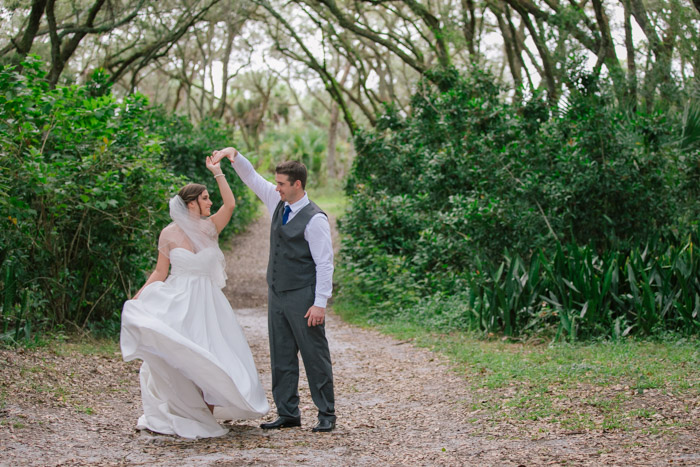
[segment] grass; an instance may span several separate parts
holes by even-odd
[[[74,349],[83,355],[87,355],[111,357],[120,352],[119,341],[112,339],[100,339],[98,340],[81,341],[74,344],[73,343]]]
[[[97,339],[88,337],[86,338],[66,340],[65,338],[54,340],[51,344],[51,350],[57,355],[62,356],[66,356],[76,352],[82,355],[89,356],[100,356],[111,357],[120,351],[118,339],[104,338]]]
[[[79,412],[89,415],[92,415],[96,412],[90,407],[89,407],[81,405],[75,405],[75,409]]]
[[[662,432],[673,429],[691,405],[700,401],[700,341],[672,338],[665,342],[632,340],[609,342],[545,345],[540,342],[513,342],[461,332],[438,333],[401,320],[379,324],[373,323],[362,310],[341,299],[334,304],[334,310],[347,321],[366,327],[377,327],[383,332],[402,340],[411,340],[419,346],[429,348],[448,356],[454,364],[454,370],[463,375],[476,399],[470,410],[485,410],[491,420],[519,424],[525,431],[533,420],[556,424],[564,431],[595,430],[602,431],[633,430]],[[653,418],[655,414],[670,400],[686,402],[674,403],[679,417]]]

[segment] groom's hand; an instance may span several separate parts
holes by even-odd
[[[304,317],[304,318],[308,318],[308,326],[310,327],[320,325],[324,323],[325,317],[325,309],[317,306],[311,306]]]

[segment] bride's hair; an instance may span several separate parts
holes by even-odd
[[[186,205],[192,201],[196,201],[202,192],[206,190],[206,186],[199,184],[195,183],[191,183],[181,188],[178,194],[182,199]]]

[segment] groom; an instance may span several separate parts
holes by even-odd
[[[330,353],[325,334],[325,308],[332,291],[333,253],[329,223],[326,214],[314,203],[309,200],[305,190],[307,171],[304,165],[295,161],[282,162],[276,167],[275,184],[270,183],[257,173],[250,162],[233,148],[226,148],[213,154],[215,162],[227,157],[240,178],[263,202],[271,214],[270,253],[267,272],[268,292],[268,322],[272,375],[272,391],[278,414],[276,421],[261,424],[262,429],[273,429],[301,426],[298,389],[299,370],[298,353],[302,356],[313,401],[318,409],[318,421],[312,432],[329,432],[335,428],[334,392]]]

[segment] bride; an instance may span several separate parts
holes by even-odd
[[[141,359],[140,381],[144,414],[138,420],[137,428],[165,434],[175,434],[185,438],[204,438],[224,435],[228,430],[219,425],[216,419],[250,419],[263,417],[270,409],[260,382],[250,349],[229,303],[222,292],[226,279],[224,256],[218,245],[218,233],[228,224],[235,206],[234,196],[218,163],[207,157],[207,167],[214,175],[224,202],[223,206],[214,214],[210,215],[211,202],[205,186],[197,184],[189,184],[170,200],[170,215],[173,222],[162,230],[159,239],[157,264],[155,270],[132,300],[126,301],[123,308],[120,344],[125,361]]]

